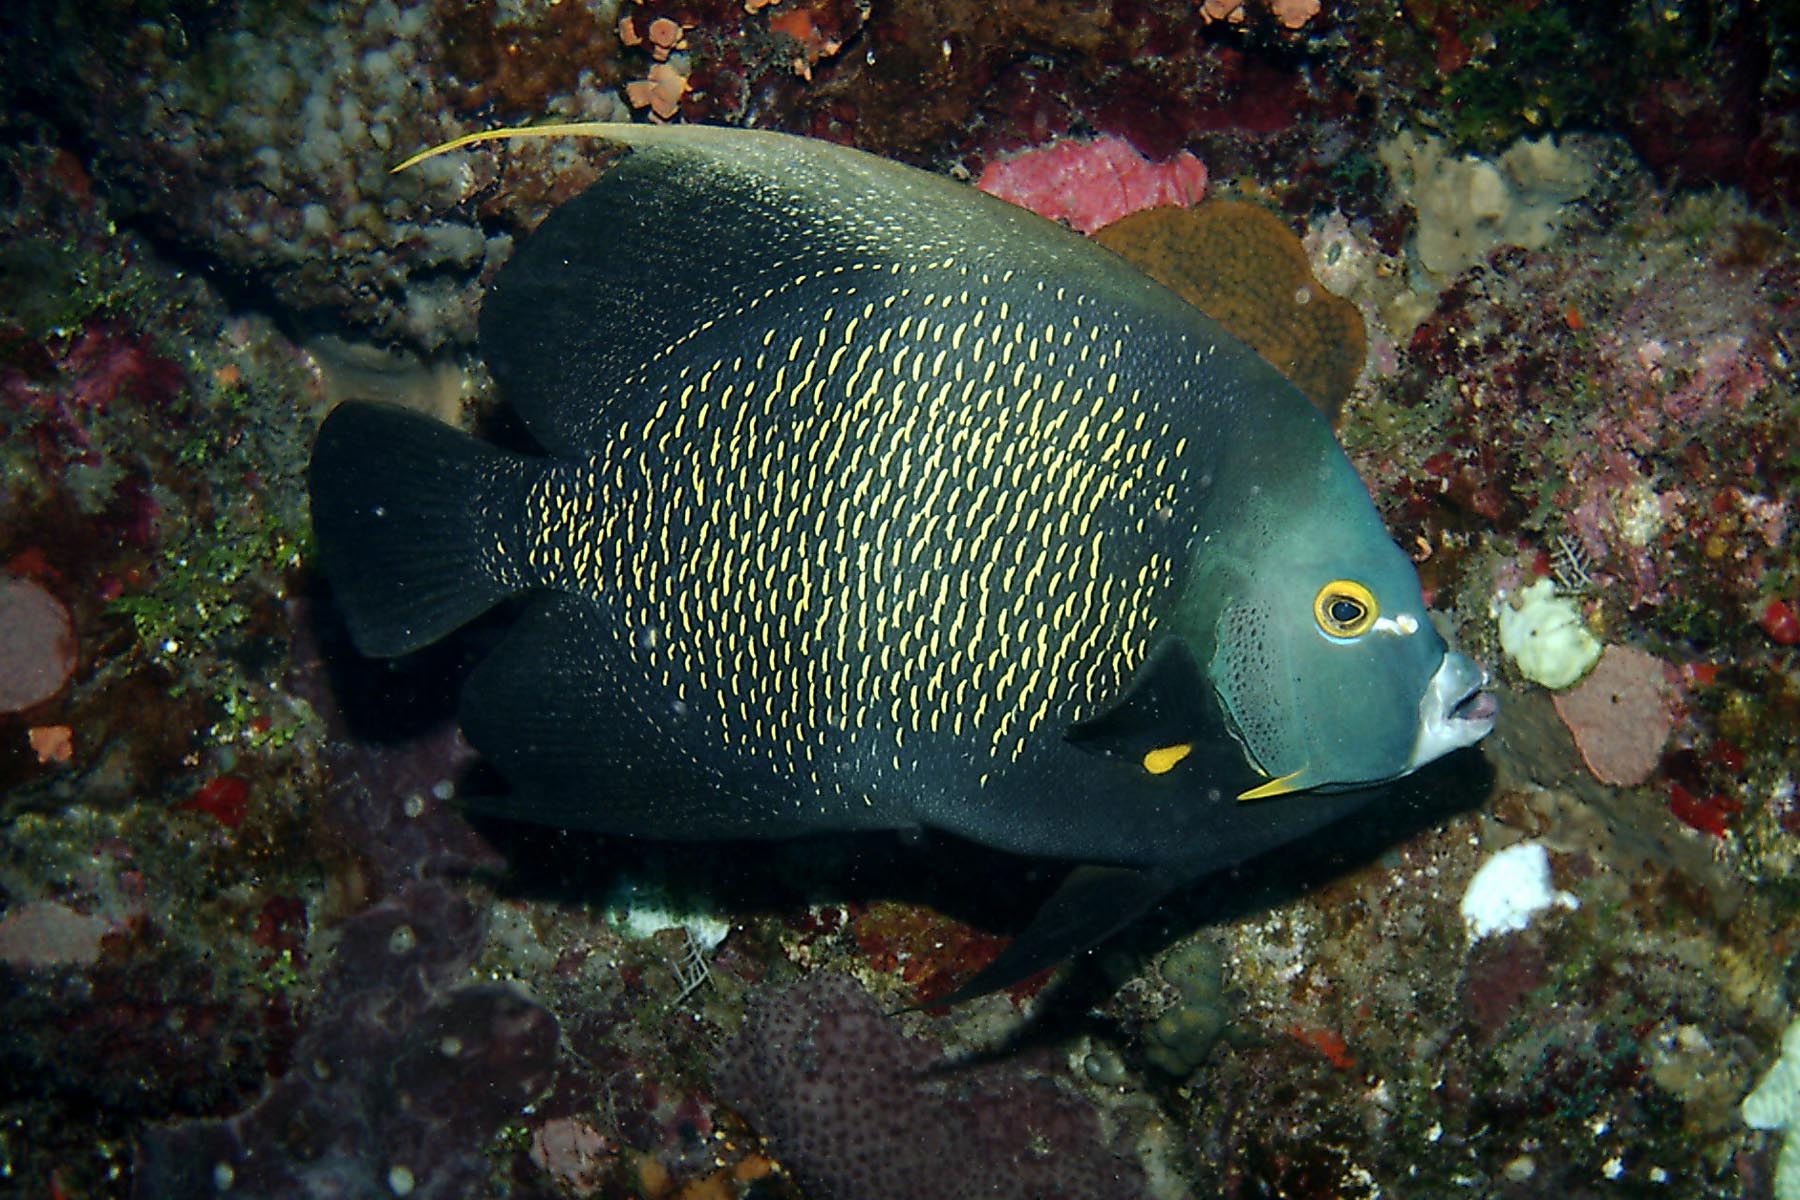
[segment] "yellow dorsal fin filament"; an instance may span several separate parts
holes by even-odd
[[[1273,779],[1242,793],[1236,798],[1240,801],[1256,800],[1288,794],[1300,790],[1304,785],[1296,781],[1307,771],[1304,767],[1295,772]]]
[[[503,127],[467,134],[416,153],[390,169],[390,174],[398,173],[428,159],[476,144],[491,141],[570,136],[603,137],[624,123],[589,121],[585,122],[563,122],[532,126]]]
[[[1149,750],[1142,758],[1142,764],[1145,770],[1154,775],[1161,775],[1167,773],[1191,754],[1193,748],[1191,743],[1181,743]]]

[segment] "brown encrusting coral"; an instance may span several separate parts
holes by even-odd
[[[1354,305],[1330,292],[1314,277],[1302,242],[1277,215],[1256,203],[1215,198],[1193,209],[1158,208],[1131,215],[1095,233],[1096,240],[1116,251],[1212,317],[1287,376],[1325,414],[1336,422],[1362,368],[1367,349],[1362,319]]]

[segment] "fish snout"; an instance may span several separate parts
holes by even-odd
[[[1418,735],[1407,770],[1414,770],[1452,751],[1475,744],[1492,731],[1498,712],[1498,702],[1493,693],[1484,690],[1488,680],[1487,672],[1472,660],[1455,651],[1447,651],[1421,699]]]

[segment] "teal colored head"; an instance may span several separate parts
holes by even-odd
[[[1449,650],[1427,616],[1414,566],[1390,539],[1358,478],[1334,447],[1313,471],[1266,478],[1239,491],[1245,499],[1200,560],[1183,614],[1190,640],[1200,653],[1234,735],[1268,783],[1245,794],[1252,798],[1305,789],[1346,787],[1393,779],[1486,735],[1495,720],[1494,699],[1480,690],[1486,674],[1466,657]]]

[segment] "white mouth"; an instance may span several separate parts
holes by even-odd
[[[1447,652],[1420,702],[1419,733],[1406,771],[1412,771],[1450,752],[1476,743],[1493,729],[1499,705],[1493,694],[1482,690],[1487,680],[1486,672],[1462,654]]]

